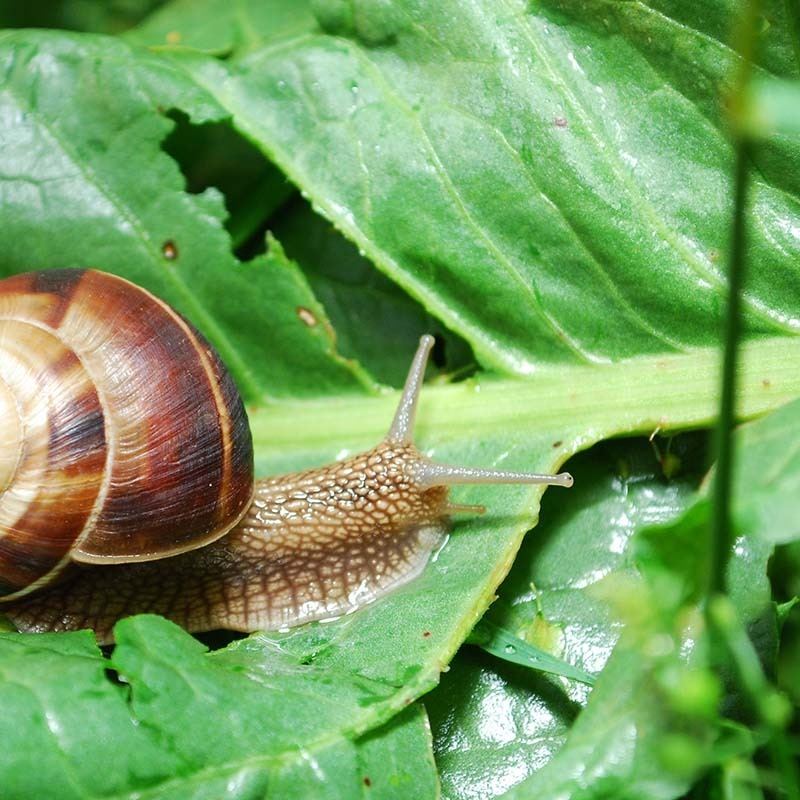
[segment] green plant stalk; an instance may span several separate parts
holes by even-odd
[[[737,616],[736,610],[730,600],[724,596],[718,596],[710,603],[709,614],[714,623],[715,629],[723,640],[739,679],[739,683],[762,724],[772,732],[782,733],[791,715],[791,708],[785,697],[771,685],[765,674],[756,650]]]
[[[773,737],[769,745],[770,756],[775,766],[784,779],[781,788],[785,794],[786,800],[800,800],[800,776],[797,765],[796,754],[792,754],[790,745],[786,736],[782,733]]]
[[[728,299],[725,317],[724,339],[725,345],[721,381],[719,417],[716,429],[716,467],[712,502],[711,545],[712,559],[708,582],[708,597],[725,592],[725,575],[730,554],[732,538],[732,528],[730,516],[732,475],[735,454],[733,430],[736,420],[735,402],[741,319],[741,297],[745,273],[746,219],[750,149],[746,140],[742,139],[737,142],[734,184],[734,212],[730,248],[728,279]]]
[[[735,405],[742,297],[746,266],[746,233],[750,161],[754,144],[744,125],[757,39],[756,26],[761,8],[761,0],[750,0],[743,8],[734,31],[734,45],[741,56],[729,105],[735,146],[734,201],[728,271],[728,299],[725,315],[723,368],[721,380],[719,417],[716,429],[716,469],[713,488],[711,532],[711,563],[709,572],[705,611],[712,644],[712,658],[721,658],[723,653],[731,657],[737,669],[739,682],[756,710],[761,722],[769,732],[768,752],[777,772],[783,776],[785,791],[790,800],[798,800],[798,775],[795,763],[787,756],[786,725],[792,713],[785,698],[773,689],[765,677],[752,644],[744,631],[737,628],[734,610],[727,601],[725,579],[732,546],[731,492],[735,457],[733,430],[736,412]]]
[[[732,541],[730,512],[734,456],[733,429],[735,422],[736,369],[738,360],[742,310],[742,290],[744,285],[745,267],[747,196],[751,144],[744,127],[756,46],[756,27],[761,9],[761,0],[749,0],[738,14],[733,29],[733,46],[740,56],[728,104],[734,144],[733,212],[728,260],[728,292],[723,335],[724,350],[721,379],[719,413],[715,436],[716,467],[712,500],[711,534],[711,567],[708,578],[707,600],[725,591],[725,577]]]
[[[750,0],[743,5],[736,18],[732,34],[733,46],[740,56],[733,78],[733,88],[727,99],[735,154],[733,211],[728,264],[728,286],[723,335],[724,348],[719,411],[715,439],[716,470],[712,497],[711,548],[711,566],[708,578],[706,606],[710,605],[713,596],[725,592],[725,574],[730,554],[732,535],[730,512],[731,487],[734,458],[733,429],[735,422],[735,405],[736,379],[741,323],[742,290],[745,276],[746,220],[751,144],[744,125],[757,39],[757,25],[761,8],[761,0]],[[710,616],[707,621],[714,626]]]

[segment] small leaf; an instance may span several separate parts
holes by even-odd
[[[777,605],[776,610],[778,622],[781,627],[783,626],[793,609],[800,601],[800,597],[796,596],[788,601]]]
[[[476,644],[491,654],[498,658],[543,672],[576,680],[591,686],[595,684],[595,677],[559,658],[523,640],[485,617],[475,626],[466,643]]]

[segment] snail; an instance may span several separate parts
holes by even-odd
[[[0,610],[23,631],[55,631],[94,628],[100,641],[111,641],[113,624],[123,616],[143,612],[161,613],[190,631],[279,629],[349,613],[417,576],[441,541],[449,514],[484,510],[448,502],[448,486],[461,483],[542,483],[572,486],[570,474],[546,475],[468,468],[435,463],[415,448],[411,435],[432,337],[422,336],[387,437],[371,450],[319,468],[254,481],[252,441],[245,409],[232,379],[213,348],[183,317],[149,292],[121,278],[94,270],[64,269],[28,273],[0,280]]]

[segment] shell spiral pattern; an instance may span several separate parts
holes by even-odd
[[[0,281],[0,599],[12,600],[52,581],[71,560],[97,564],[156,559],[201,547],[225,534],[245,513],[253,495],[253,455],[251,435],[244,407],[231,378],[212,348],[186,320],[148,292],[120,278],[98,271],[69,269],[30,273]]]

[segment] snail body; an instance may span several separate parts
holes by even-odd
[[[571,485],[572,477],[500,472],[436,464],[415,449],[411,437],[420,388],[433,338],[423,336],[388,436],[373,450],[315,469],[254,482],[252,442],[242,401],[219,357],[197,331],[161,300],[121,278],[90,270],[57,270],[17,276],[0,282],[0,595],[1,609],[22,631],[92,629],[106,642],[117,619],[141,611],[159,613],[194,631],[275,629],[348,613],[418,575],[442,537],[449,513],[481,510],[449,504],[447,487],[452,483],[521,482]]]

